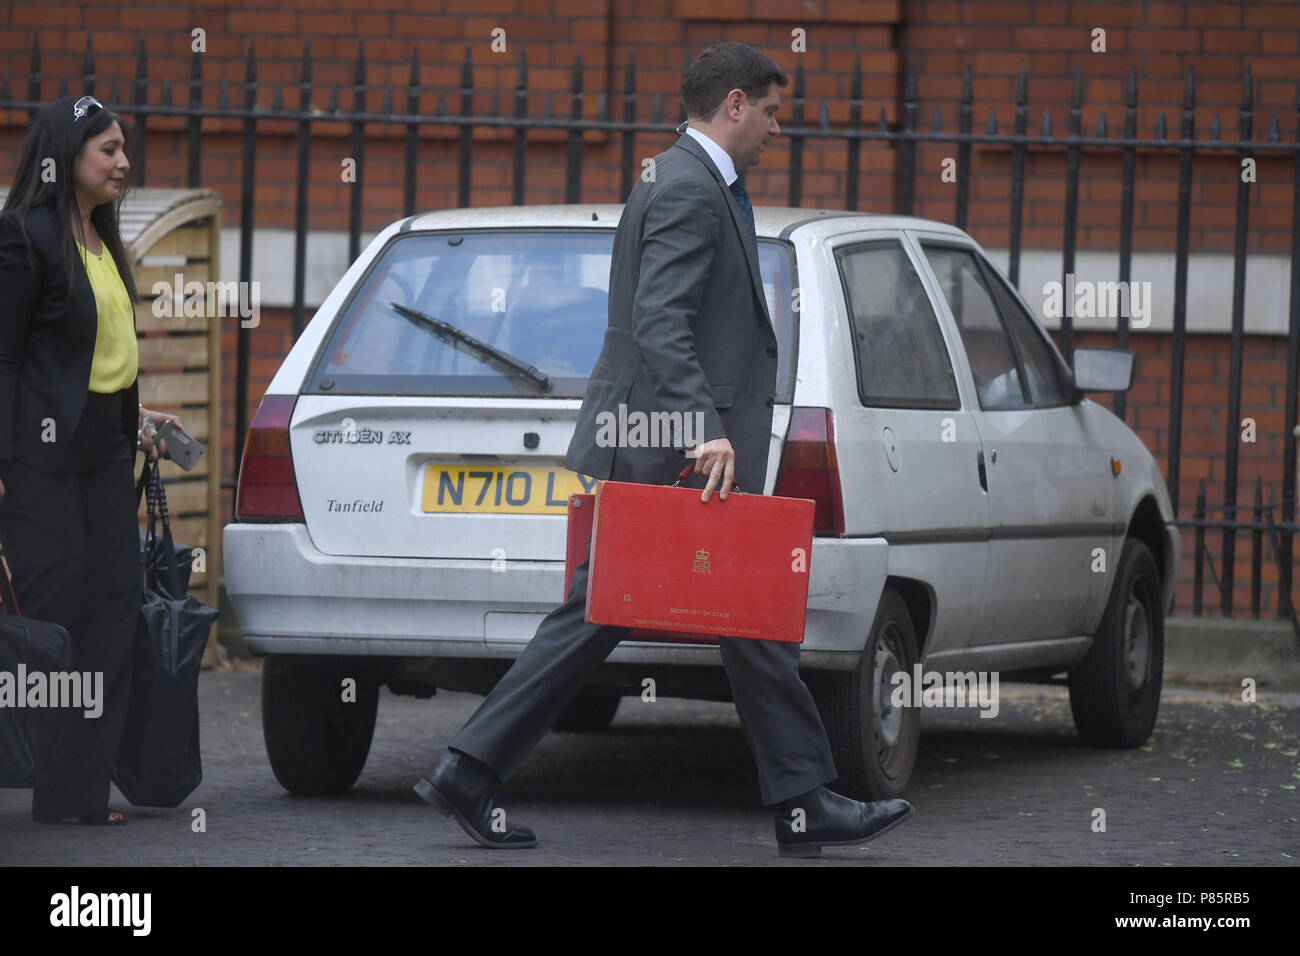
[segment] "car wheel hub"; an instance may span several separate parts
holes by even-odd
[[[1137,594],[1131,594],[1126,609],[1124,631],[1125,668],[1130,686],[1135,691],[1140,689],[1146,684],[1150,650],[1150,625],[1145,606]]]
[[[881,744],[887,747],[893,747],[898,740],[903,714],[902,708],[894,707],[891,700],[894,689],[892,677],[899,669],[898,659],[890,647],[882,641],[878,644],[873,664],[874,710]]]

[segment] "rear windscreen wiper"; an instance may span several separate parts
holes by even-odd
[[[544,392],[551,392],[554,386],[547,375],[526,362],[499,350],[457,327],[395,302],[390,302],[391,308],[420,327],[429,330],[462,353],[471,354],[502,370],[531,380]]]

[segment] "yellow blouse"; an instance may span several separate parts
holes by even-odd
[[[78,242],[78,247],[85,264],[96,302],[98,324],[88,390],[100,393],[112,393],[129,387],[136,380],[138,372],[138,346],[134,325],[134,310],[112,255],[105,245],[99,255],[91,254]]]

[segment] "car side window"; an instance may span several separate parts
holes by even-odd
[[[834,251],[845,297],[852,332],[860,398],[864,406],[953,409],[961,407],[957,384],[939,324],[925,289],[899,240],[882,240],[842,246]]]
[[[1070,390],[1064,362],[1028,312],[997,275],[990,275],[989,279],[1000,309],[1017,347],[1029,382],[1030,391],[1035,407],[1051,407],[1070,404]],[[985,263],[986,271],[992,272],[992,267]]]
[[[923,242],[922,246],[956,322],[968,357],[981,407],[986,410],[1000,410],[1030,407],[1032,401],[1024,388],[1015,352],[1002,322],[994,299],[972,251],[965,248]]]
[[[793,249],[788,243],[770,240],[759,240],[758,245],[759,266],[764,294],[777,339],[779,359],[775,392],[777,401],[788,402],[793,400],[794,377],[794,314],[798,307],[794,300],[795,289]]]

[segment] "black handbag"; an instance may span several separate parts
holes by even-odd
[[[24,673],[66,671],[70,665],[71,641],[66,629],[59,625],[21,616],[11,582],[7,563],[0,559],[0,682],[7,682],[7,687],[0,686],[0,788],[29,788],[33,786],[35,768],[46,711],[18,706],[18,697],[27,694],[26,680],[20,679]]]
[[[142,542],[143,601],[134,650],[133,682],[126,727],[114,766],[113,781],[134,806],[176,807],[200,784],[202,777],[198,699],[198,676],[207,638],[218,611],[187,594],[192,549],[175,544],[172,536],[164,489],[157,462],[146,462],[136,491],[147,486],[148,519]]]

